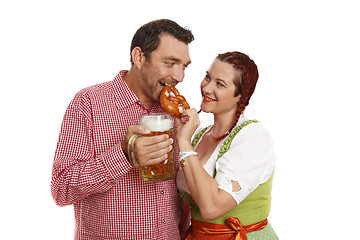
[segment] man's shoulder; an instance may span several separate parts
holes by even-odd
[[[111,89],[113,80],[111,81],[109,81],[97,84],[91,85],[80,90],[79,93],[91,93],[102,92],[107,91]]]
[[[71,108],[78,109],[76,108],[87,109],[91,104],[92,106],[91,102],[95,102],[100,100],[101,99],[106,99],[111,95],[111,91],[112,81],[107,81],[109,82],[104,82],[99,84],[95,84],[84,88],[77,92],[71,102],[70,105]]]
[[[88,86],[89,87],[86,87],[77,92],[75,98],[92,98],[107,95],[111,92],[112,85],[112,81],[107,81],[109,82],[105,82]]]
[[[94,94],[97,95],[106,94],[110,93],[113,89],[119,87],[118,85],[122,82],[122,77],[126,74],[127,70],[122,70],[115,76],[113,80],[107,81],[102,83],[91,85],[80,90],[77,94],[82,95],[90,95]]]

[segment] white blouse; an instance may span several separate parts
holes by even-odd
[[[271,176],[274,170],[275,164],[275,152],[273,142],[269,133],[261,123],[251,123],[240,130],[234,138],[228,151],[216,162],[219,151],[225,139],[221,140],[212,154],[203,167],[210,176],[212,176],[216,166],[216,175],[215,179],[219,186],[219,188],[229,193],[235,200],[238,204],[242,201],[261,184],[265,183]],[[180,167],[176,179],[178,189],[182,192],[190,193],[183,172]],[[241,188],[241,190],[237,192],[232,192],[232,185],[231,181],[237,181]],[[248,120],[245,116],[241,115],[237,124],[237,126]],[[203,136],[212,128],[208,127]],[[201,138],[198,143],[203,139]],[[201,130],[200,128],[197,132]]]

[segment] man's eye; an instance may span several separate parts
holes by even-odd
[[[210,76],[207,74],[206,74],[204,79],[207,79],[205,80],[210,81]]]
[[[173,66],[175,64],[172,62],[165,62],[165,65],[169,67]]]

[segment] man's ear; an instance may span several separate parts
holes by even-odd
[[[132,53],[132,57],[134,64],[137,68],[141,68],[141,67],[145,61],[145,56],[140,47],[136,47],[132,50],[131,55]]]

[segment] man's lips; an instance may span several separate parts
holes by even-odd
[[[159,81],[159,82],[162,87],[169,86],[174,86],[178,83],[171,83]]]
[[[203,101],[206,102],[214,102],[217,100],[207,97],[208,96],[203,96]]]

